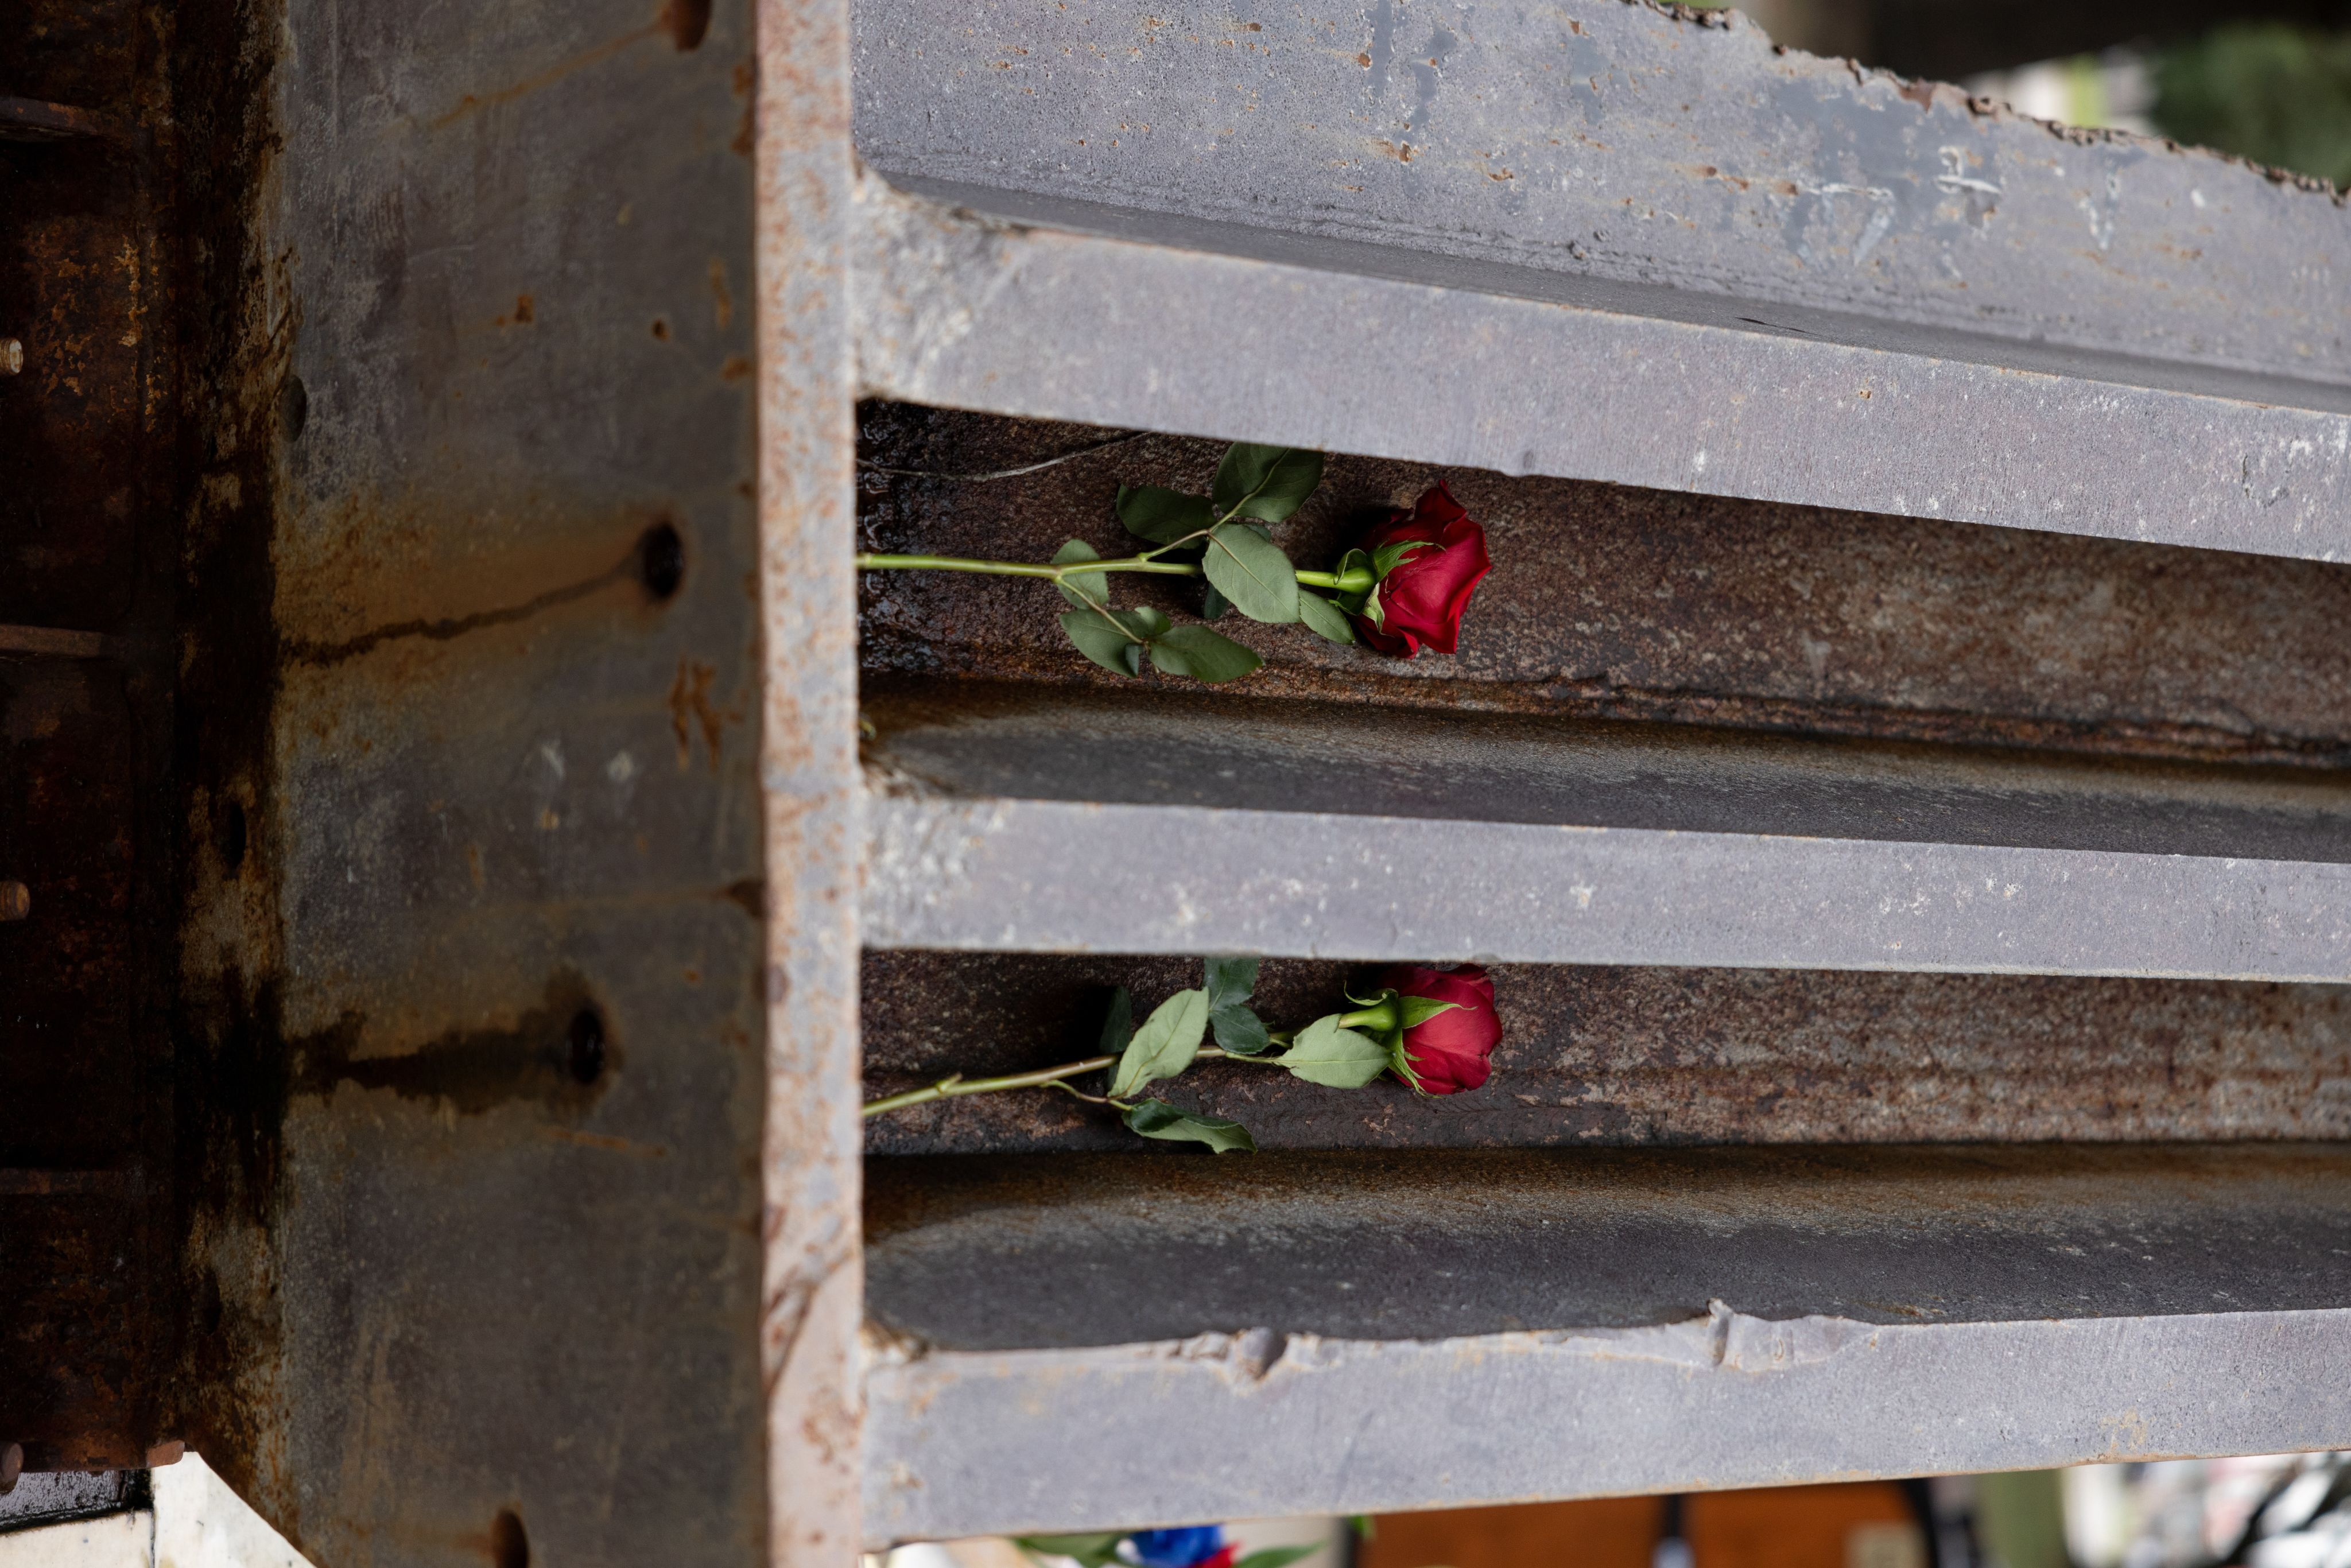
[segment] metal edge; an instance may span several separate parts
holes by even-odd
[[[854,176],[850,138],[850,26],[848,0],[758,0],[755,152],[758,371],[760,576],[763,646],[761,759],[768,955],[761,1336],[768,1400],[768,1561],[799,1568],[848,1562],[859,1543],[859,1323],[862,1312],[857,903],[862,791],[855,754],[857,661],[852,559],[855,369],[848,311],[849,230]]]
[[[873,947],[1134,954],[1227,952],[1344,959],[1656,965],[2336,982],[2351,977],[2351,865],[2164,855],[1286,812],[1004,800],[951,800],[877,799],[864,898],[865,941]]]
[[[1355,454],[1788,503],[2323,560],[2351,557],[2351,415],[1662,318],[996,222],[904,193],[871,176],[860,187],[855,313],[864,390],[873,395],[1030,417],[1306,445]]]
[[[868,1376],[869,1446],[864,1512],[869,1542],[1051,1530],[1129,1529],[1242,1515],[1333,1514],[2340,1447],[2351,1443],[2351,1409],[2333,1394],[2351,1374],[2351,1309],[1886,1326],[1825,1315],[1769,1322],[1715,1301],[1707,1317],[1646,1328],[1507,1333],[1431,1341],[1346,1341],[1260,1330],[1112,1347],[979,1354],[882,1345]]]

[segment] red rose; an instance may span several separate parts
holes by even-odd
[[[1399,966],[1385,971],[1379,984],[1404,998],[1456,1004],[1404,1030],[1404,1054],[1420,1090],[1434,1095],[1475,1090],[1486,1082],[1491,1071],[1490,1055],[1502,1038],[1492,982],[1481,967],[1467,965],[1449,969]]]
[[[1412,657],[1424,645],[1448,655],[1456,651],[1461,622],[1473,591],[1491,568],[1482,528],[1441,483],[1422,496],[1412,511],[1395,510],[1357,547],[1377,561],[1384,547],[1418,545],[1403,550],[1381,576],[1358,619],[1364,640],[1380,652],[1401,658]]]

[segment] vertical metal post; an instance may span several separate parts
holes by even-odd
[[[771,1562],[797,1568],[845,1564],[860,1549],[858,1333],[862,1315],[856,886],[863,835],[855,739],[857,680],[852,555],[855,371],[848,314],[847,242],[852,189],[848,0],[759,0],[756,160],[760,451],[759,504],[764,662],[762,756],[768,947],[762,1355],[767,1387]]]

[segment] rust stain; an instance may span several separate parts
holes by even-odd
[[[745,355],[729,355],[721,364],[719,374],[722,381],[731,384],[741,382],[751,375],[754,368],[750,360]]]
[[[735,305],[728,284],[727,269],[724,258],[714,256],[708,261],[707,277],[712,295],[715,324],[720,330],[730,327],[735,314]]]
[[[698,727],[705,745],[712,772],[717,771],[724,719],[711,701],[710,692],[717,673],[715,666],[681,654],[676,675],[666,700],[678,746],[679,767],[682,770],[690,764],[693,729]]]
[[[666,35],[676,37],[669,11],[653,22],[594,47],[510,86],[480,95],[465,94],[455,107],[426,123],[430,131],[440,131],[477,112],[519,99],[591,66],[616,56],[637,43]],[[706,27],[708,10],[707,0],[702,0],[703,20]],[[681,48],[693,47],[680,42]]]
[[[670,1152],[665,1146],[643,1143],[618,1136],[590,1133],[569,1127],[551,1125],[541,1128],[542,1134],[550,1140],[642,1158],[666,1158]]]
[[[385,1054],[366,1049],[367,1019],[350,1010],[331,1028],[287,1041],[289,1066],[286,1090],[288,1099],[329,1097],[345,1083],[364,1091],[388,1090],[399,1097],[472,1116],[511,1103],[536,1103],[561,1113],[578,1113],[599,1099],[624,1061],[623,1048],[611,1035],[583,977],[567,970],[550,977],[538,1003],[521,1011],[512,1023],[450,1030],[413,1049]],[[601,1048],[598,1069],[586,1083],[574,1070],[570,1037],[583,1013],[596,1017]]]
[[[359,635],[338,641],[287,641],[284,649],[289,663],[317,666],[335,665],[366,654],[385,643],[409,639],[446,642],[480,630],[526,622],[545,612],[589,598],[632,578],[636,570],[634,549],[622,560],[593,576],[548,590],[521,602],[455,615],[416,619],[377,626]]]

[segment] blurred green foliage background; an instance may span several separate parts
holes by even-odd
[[[2156,50],[2148,60],[2156,91],[2150,117],[2163,134],[2183,142],[2210,147],[2262,163],[2326,179],[2339,187],[2351,186],[2351,35],[2297,27],[2280,23],[2241,23],[2223,26],[2190,42]]]

